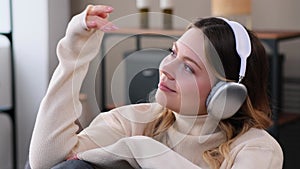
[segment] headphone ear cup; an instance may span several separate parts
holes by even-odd
[[[208,106],[209,105],[212,98],[215,94],[218,89],[224,85],[225,85],[226,82],[222,81],[220,81],[216,83],[212,88],[207,98],[206,103],[207,108]]]
[[[207,109],[208,114],[218,119],[226,119],[234,115],[239,109],[244,102],[247,96],[247,91],[246,87],[242,84],[233,82],[228,82],[220,81],[212,88],[210,94],[208,95],[206,103]]]

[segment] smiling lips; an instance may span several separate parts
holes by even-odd
[[[165,83],[161,82],[160,82],[158,86],[159,89],[166,92],[176,92],[176,91],[168,87]]]

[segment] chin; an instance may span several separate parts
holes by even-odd
[[[167,103],[167,99],[165,95],[162,91],[158,90],[157,91],[155,95],[155,100],[156,102],[164,107],[166,107]]]
[[[157,90],[155,97],[157,103],[164,107],[166,107],[166,108],[176,112],[179,111],[180,107],[179,109],[180,104],[176,99],[176,97],[168,97],[168,96],[164,94],[165,93],[159,90]]]

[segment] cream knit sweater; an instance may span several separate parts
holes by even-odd
[[[83,130],[80,134],[76,134],[78,126],[74,123],[81,113],[82,109],[79,99],[79,94],[81,86],[88,69],[90,61],[98,54],[101,42],[103,36],[103,32],[94,30],[87,30],[84,22],[86,13],[84,12],[72,18],[68,26],[65,37],[59,43],[57,49],[59,64],[53,75],[47,92],[41,103],[33,133],[30,148],[29,156],[30,164],[33,169],[47,169],[64,160],[71,155],[77,154],[78,158],[91,162],[95,164],[104,165],[112,163],[116,160],[127,160],[134,168],[177,169],[193,169],[208,168],[202,157],[202,153],[206,150],[216,147],[226,139],[222,131],[216,130],[212,130],[213,122],[206,116],[185,116],[175,113],[176,120],[173,126],[166,132],[153,139],[142,135],[146,123],[152,121],[163,109],[160,105],[155,103],[124,106],[105,113],[100,113],[87,128]],[[225,160],[220,167],[223,169],[282,169],[283,159],[282,151],[279,145],[265,130],[252,129],[240,137],[232,144],[230,153],[233,163],[231,163]]]

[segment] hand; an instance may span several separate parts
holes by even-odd
[[[118,29],[117,27],[107,20],[107,19],[109,15],[113,10],[113,8],[109,6],[102,5],[98,5],[94,6],[93,5],[89,5],[87,10],[86,23],[88,29],[99,29],[105,32],[110,31],[112,31]]]
[[[67,158],[66,160],[79,160],[79,157],[78,159],[77,154],[74,154],[68,157]]]

